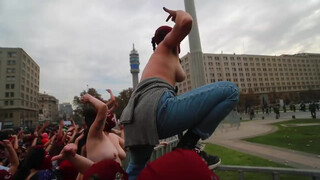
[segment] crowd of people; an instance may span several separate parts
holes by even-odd
[[[34,130],[22,128],[10,131],[0,131],[0,140],[0,179],[54,180],[59,179],[63,180],[112,179],[128,179],[128,175],[122,167],[122,162],[125,158],[127,149],[124,149],[123,128],[120,124],[120,130],[114,128],[118,122],[112,112],[115,106],[108,107],[115,101],[111,91],[107,90],[111,95],[111,100],[107,103],[102,102],[89,94],[85,94],[81,99],[85,106],[83,114],[85,118],[85,124],[80,127],[71,119],[72,125],[67,126],[62,119],[59,125],[53,125],[46,121],[42,126],[38,125]],[[148,165],[138,178],[143,180],[150,179],[162,179],[166,177],[177,179],[187,179],[188,175],[194,175],[188,178],[197,179],[199,176],[201,179],[218,178],[207,166],[207,164],[193,151],[178,149],[154,161]],[[175,167],[174,173],[169,167]],[[190,173],[183,173],[188,170]],[[194,164],[198,165],[194,169]]]
[[[162,9],[169,15],[166,21],[171,20],[176,24],[172,27],[162,26],[157,29],[152,40],[153,52],[142,74],[140,83],[133,92],[129,101],[120,118],[120,130],[114,129],[117,121],[112,111],[116,108],[113,93],[108,88],[111,98],[107,103],[103,102],[89,94],[84,94],[81,98],[83,105],[83,114],[85,125],[80,127],[71,119],[72,126],[65,126],[62,120],[58,126],[51,125],[47,122],[31,131],[20,129],[1,139],[1,178],[6,179],[51,179],[127,179],[131,180],[138,179],[142,180],[151,179],[200,179],[217,180],[218,178],[209,168],[216,168],[222,160],[217,156],[207,154],[196,146],[200,139],[204,140],[211,136],[221,121],[231,112],[238,102],[239,98],[239,91],[236,85],[227,81],[208,84],[197,88],[177,97],[175,83],[184,81],[186,77],[179,58],[181,41],[189,34],[192,28],[193,20],[189,14],[181,10]],[[161,140],[176,135],[181,135],[178,144],[174,150],[151,162],[147,163],[155,147]],[[130,152],[130,160],[126,171],[122,166],[122,162],[126,157]]]

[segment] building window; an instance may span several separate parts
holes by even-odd
[[[7,63],[7,65],[15,65],[16,63],[16,61],[14,60],[8,60]]]
[[[15,76],[6,76],[6,80],[9,81],[15,81]]]
[[[15,52],[9,52],[7,53],[8,57],[12,58],[10,57],[16,57],[17,55],[17,53]]]
[[[7,68],[7,73],[15,73],[15,68]]]

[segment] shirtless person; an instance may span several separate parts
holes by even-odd
[[[97,162],[106,159],[114,160],[121,165],[121,160],[125,158],[125,153],[120,145],[120,141],[121,141],[120,137],[112,133],[106,132],[103,130],[109,125],[105,123],[109,112],[108,105],[92,96],[90,94],[86,94],[82,96],[82,102],[90,102],[95,108],[97,113],[94,121],[90,127],[88,134],[86,145],[87,157],[94,162]]]
[[[218,125],[229,113],[237,103],[239,98],[239,94],[237,86],[230,82],[219,82],[210,84],[203,86],[181,95],[177,96],[174,90],[174,86],[176,82],[182,82],[185,78],[185,74],[179,61],[180,43],[191,31],[193,19],[188,13],[180,10],[175,11],[164,8],[164,11],[169,14],[167,21],[170,19],[175,22],[174,27],[162,26],[156,31],[152,41],[154,51],[149,60],[142,74],[140,83],[132,94],[127,106],[123,111],[120,120],[124,127],[125,143],[125,147],[130,149],[130,161],[126,171],[129,175],[129,179],[136,179],[150,157],[152,153],[154,146],[158,144],[159,140],[170,137],[188,130],[180,140],[177,147],[187,149],[195,149],[195,146],[200,139],[204,140],[211,136]],[[216,167],[220,162],[219,157],[207,155],[200,150],[199,155],[204,158],[209,166]]]

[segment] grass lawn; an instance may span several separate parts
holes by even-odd
[[[212,154],[216,155],[220,157],[222,161],[221,165],[231,165],[252,166],[276,167],[289,167],[285,165],[273,162],[272,161],[255,156],[247,154],[230,149],[220,146],[212,144],[206,144],[205,149],[205,150],[208,154]],[[252,180],[268,180],[272,179],[272,175],[271,174],[261,173],[245,173],[245,179]],[[222,180],[233,180],[238,179],[238,173],[236,172],[228,172],[216,170],[215,172],[219,177]],[[300,180],[305,180],[310,179],[310,178],[298,176],[286,175],[281,175],[280,178],[282,180],[293,180],[291,179]]]
[[[279,128],[278,131],[271,134],[256,137],[247,139],[244,140],[251,142],[265,144],[285,148],[315,154],[320,155],[320,125],[306,126],[299,126],[287,127],[281,126],[281,124],[288,125],[293,124],[320,123],[320,119],[297,119],[299,120],[294,120],[276,123],[272,124]]]

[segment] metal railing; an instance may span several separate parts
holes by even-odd
[[[171,152],[174,147],[176,147],[176,146],[178,142],[178,138],[177,136],[173,136],[173,137],[168,138],[160,141],[160,143],[162,142],[166,142],[167,145],[161,145],[161,144],[155,147],[154,146],[154,150],[150,158],[149,162],[150,162],[164,155],[165,153],[170,152]],[[130,157],[130,153],[128,153],[127,152],[126,157],[122,162],[122,166],[125,170],[127,168],[129,161]]]
[[[262,173],[271,174],[272,176],[272,180],[280,180],[280,175],[296,175],[313,178],[311,179],[314,180],[320,180],[320,170],[302,169],[289,168],[271,167],[267,167],[247,166],[243,166],[225,165],[221,165],[215,169],[213,170],[224,171],[230,171],[237,172],[238,174],[238,179],[241,180],[245,180],[245,173],[249,172],[254,173]],[[150,159],[150,162],[162,156],[166,153],[170,152],[176,146],[178,142],[178,138],[174,137],[163,140],[168,143],[166,144],[168,145],[159,145],[155,147]],[[127,160],[123,163],[123,167],[126,168],[128,161],[130,157],[129,152],[127,155]]]
[[[238,172],[238,179],[240,180],[244,180],[245,178],[245,172],[262,173],[264,173],[271,174],[273,180],[278,180],[280,179],[280,175],[297,175],[306,177],[310,177],[314,180],[320,180],[320,170],[302,169],[287,168],[273,167],[263,167],[243,166],[238,166],[226,165],[222,165],[218,167],[214,170],[225,171],[231,171]]]

